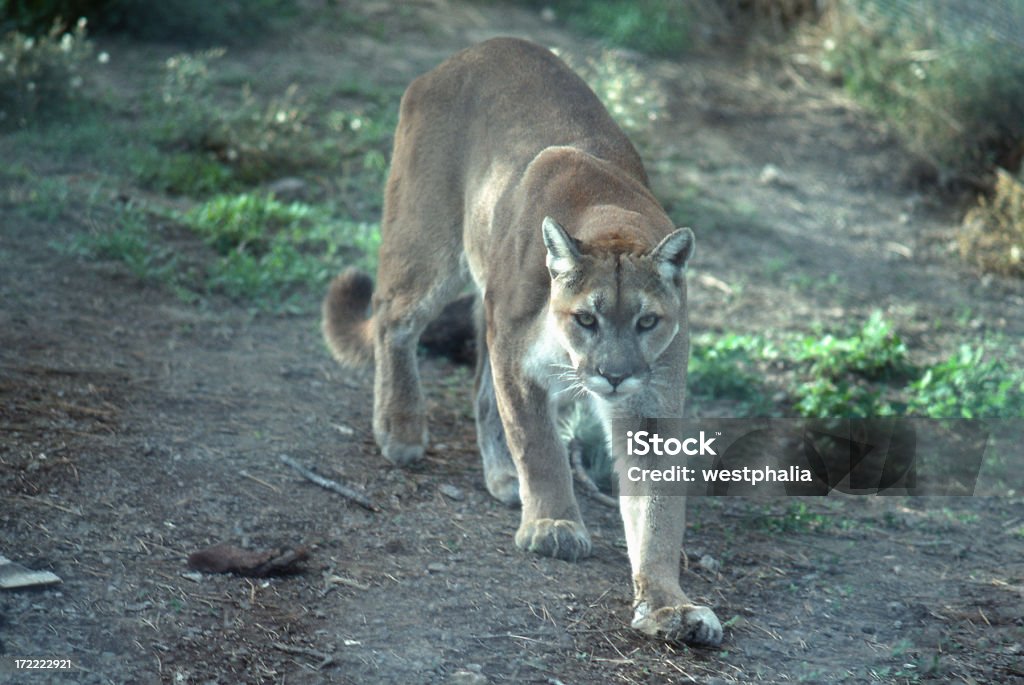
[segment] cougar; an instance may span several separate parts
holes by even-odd
[[[515,544],[524,550],[575,562],[591,554],[591,540],[574,497],[571,470],[554,418],[559,402],[591,401],[610,435],[612,419],[637,426],[646,418],[682,416],[689,345],[685,269],[695,245],[690,228],[676,228],[653,195],[640,156],[589,87],[549,50],[522,40],[498,37],[462,51],[412,82],[402,98],[384,204],[376,288],[367,274],[350,269],[333,279],[323,305],[323,333],[334,356],[345,365],[375,364],[373,432],[384,457],[401,467],[421,458],[428,440],[427,421],[416,356],[417,338],[432,319],[471,282],[479,293],[479,350],[475,384],[476,425],[487,490],[501,502],[522,504]],[[685,498],[647,494],[619,498],[635,591],[632,626],[645,634],[697,644],[718,645],[723,631],[712,610],[692,603],[679,585],[679,556],[685,525]]]

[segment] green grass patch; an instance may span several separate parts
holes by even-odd
[[[268,195],[245,194],[216,196],[178,218],[211,248],[217,256],[206,268],[205,288],[209,291],[221,292],[233,298],[250,301],[271,308],[299,306],[295,298],[311,289],[320,288],[345,264],[354,264],[373,271],[380,239],[377,225],[348,221],[334,216],[328,208],[297,202],[283,203]]]
[[[180,276],[176,268],[176,256],[160,239],[153,227],[153,217],[138,207],[129,205],[121,208],[108,220],[105,226],[76,236],[65,248],[70,253],[94,259],[116,261],[124,265],[132,276],[144,282],[167,284],[178,289]]]
[[[380,236],[376,225],[342,219],[325,206],[281,202],[269,195],[243,194],[217,196],[185,213],[150,212],[133,206],[120,210],[98,228],[76,237],[65,249],[82,257],[120,262],[140,281],[169,286],[182,300],[193,301],[213,295],[223,295],[261,310],[306,312],[316,307],[327,281],[345,266],[354,265],[374,271]]]
[[[161,193],[177,195],[206,196],[235,189],[240,185],[230,167],[220,162],[212,155],[200,153],[164,153],[152,147],[137,154],[132,163],[133,172],[142,186]]]
[[[840,417],[862,418],[892,414],[892,407],[883,400],[881,390],[872,388],[863,382],[825,377],[817,377],[798,382],[793,389],[793,394],[797,398],[793,408],[801,416],[817,418]]]
[[[68,207],[71,195],[71,190],[66,180],[59,177],[39,177],[9,190],[10,199],[15,202],[16,211],[28,217],[44,223],[51,223],[58,220],[64,213]]]

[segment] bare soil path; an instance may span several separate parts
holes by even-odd
[[[0,553],[61,576],[64,584],[43,590],[0,593],[0,658],[71,657],[73,673],[0,672],[2,683],[487,683],[1024,682],[1024,541],[1020,498],[906,499],[826,498],[793,513],[790,501],[704,500],[692,502],[682,586],[729,621],[723,648],[703,651],[647,641],[629,631],[629,571],[618,513],[582,500],[595,545],[594,557],[576,565],[520,554],[511,542],[519,514],[491,500],[482,486],[469,399],[470,371],[439,359],[422,361],[432,414],[432,445],[424,464],[410,471],[394,470],[377,454],[370,432],[371,378],[339,370],[323,351],[315,316],[258,316],[226,301],[190,307],[158,287],[141,285],[116,266],[83,262],[50,247],[87,228],[72,212],[46,222],[18,210],[15,188],[0,201]],[[916,347],[938,357],[987,330],[1018,339],[1024,334],[1024,288],[1020,283],[976,278],[948,251],[953,216],[900,183],[900,150],[869,119],[796,71],[715,55],[639,64],[667,91],[670,117],[659,123],[648,162],[658,189],[692,185],[734,218],[696,229],[699,245],[691,286],[693,330],[802,330],[809,321],[848,321],[882,307]],[[396,27],[388,40],[333,35],[317,28],[286,34],[227,57],[252,73],[301,73],[313,84],[321,70],[352,69],[398,87],[464,45],[493,35],[514,34],[586,54],[595,47],[520,9],[436,2],[410,4],[416,17],[386,8],[367,9]],[[188,573],[187,553],[222,540],[254,548],[307,544],[312,554],[300,575],[265,580]],[[301,479],[277,460],[282,453],[365,490],[385,511],[369,512]],[[33,155],[0,137],[0,158],[26,160]],[[73,183],[89,169],[57,169]]]

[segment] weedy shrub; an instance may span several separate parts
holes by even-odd
[[[93,47],[86,35],[86,22],[80,19],[71,31],[64,31],[60,25],[54,25],[50,31],[38,37],[29,36],[16,31],[8,32],[0,38],[0,127],[26,126],[40,116],[62,111],[71,103],[81,99],[90,68],[93,64]],[[100,53],[100,62],[106,62],[106,53]]]
[[[214,159],[241,182],[254,182],[324,164],[327,160],[323,146],[319,145],[310,125],[310,109],[294,84],[279,96],[265,100],[256,96],[247,83],[232,99],[215,93],[211,64],[226,53],[222,48],[193,53],[177,55],[167,60],[161,93],[160,116],[166,123],[162,136],[168,141]],[[166,169],[156,167],[152,182],[187,188],[189,183],[183,183],[166,174],[179,168],[173,165]]]
[[[246,84],[233,93],[218,85],[214,65],[226,53],[222,48],[177,55],[167,60],[159,101],[151,117],[162,124],[156,135],[173,153],[143,156],[137,165],[140,178],[147,186],[191,195],[207,193],[210,188],[220,192],[287,175],[299,174],[313,169],[332,170],[340,180],[339,194],[356,210],[368,204],[368,210],[355,212],[359,216],[376,215],[387,167],[387,155],[397,118],[397,98],[383,92],[359,93],[367,101],[348,111],[322,112],[292,85],[276,97],[260,97]]]
[[[966,213],[958,239],[961,256],[983,270],[1013,276],[1024,277],[1024,175],[1015,176],[1001,169],[997,169],[997,181],[991,198],[982,197],[977,205]]]
[[[1002,26],[989,27],[971,22],[971,12],[950,2],[944,11],[922,12],[912,3],[862,1],[833,3],[827,16],[828,34],[822,41],[821,64],[825,71],[841,79],[847,92],[882,115],[917,153],[934,164],[942,177],[967,179],[976,184],[996,164],[1020,163],[1019,153],[1024,142],[1024,64],[1015,38],[993,38]],[[1001,3],[998,11],[1007,12],[1006,22],[1010,26],[1024,22],[1024,3]]]

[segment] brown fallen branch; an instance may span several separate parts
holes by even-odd
[[[586,471],[582,463],[582,449],[578,440],[573,439],[569,441],[568,449],[572,467],[576,480],[581,486],[585,493],[600,503],[610,507],[618,508],[618,500],[601,492],[599,488]]]
[[[298,571],[297,565],[309,557],[308,549],[304,547],[274,549],[260,552],[248,550],[225,543],[220,543],[190,554],[188,558],[188,566],[193,570],[210,573],[235,573],[248,577],[264,577],[294,573]]]
[[[380,508],[367,497],[354,489],[330,479],[320,476],[302,465],[287,455],[280,455],[279,460],[290,467],[305,478],[322,487],[338,494],[354,502],[365,509],[375,512],[381,512]]]
[[[272,646],[286,653],[310,656],[320,660],[317,669],[321,670],[334,662],[334,657],[311,648],[286,644],[287,643],[275,642]]]

